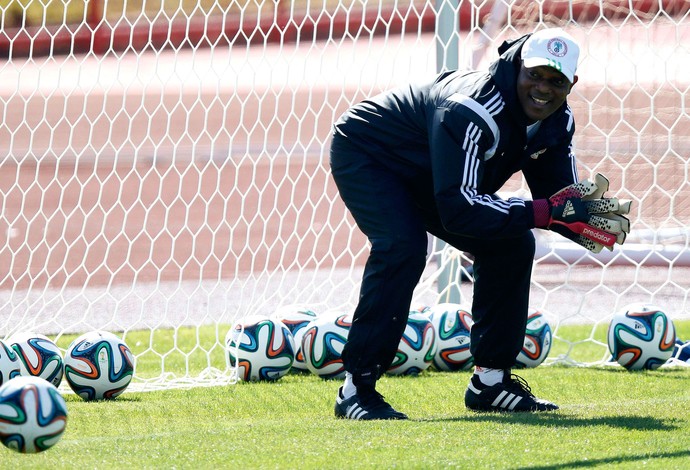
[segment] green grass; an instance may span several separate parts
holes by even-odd
[[[593,363],[609,357],[607,342],[608,322],[603,322],[598,324],[559,325],[554,337],[550,354],[550,358],[554,358],[567,355],[570,360],[580,363]],[[690,321],[688,325],[690,328]]]
[[[465,410],[462,397],[470,374],[428,372],[419,377],[383,377],[379,389],[395,407],[410,414],[407,422],[354,422],[335,419],[331,413],[338,381],[325,381],[313,376],[290,374],[276,383],[248,383],[229,386],[141,393],[126,393],[113,402],[86,402],[67,394],[69,417],[67,430],[58,445],[39,455],[22,455],[0,448],[0,460],[4,468],[133,468],[138,469],[179,468],[199,469],[210,468],[532,468],[687,468],[690,458],[688,439],[690,432],[690,369],[672,369],[632,373],[619,369],[545,367],[521,372],[538,394],[558,402],[562,410],[545,414],[509,414],[475,413]]]
[[[462,399],[471,372],[444,373],[428,371],[418,377],[383,377],[378,388],[391,403],[412,418],[404,422],[352,422],[333,418],[333,403],[339,381],[327,381],[307,374],[290,374],[276,383],[243,383],[235,385],[149,392],[126,392],[114,401],[85,402],[73,394],[65,394],[69,413],[67,429],[58,445],[38,455],[21,455],[0,446],[1,468],[42,469],[96,468],[101,469],[334,468],[470,468],[474,469],[531,468],[646,468],[661,469],[690,468],[690,385],[690,367],[633,372],[613,367],[578,368],[553,366],[517,371],[529,382],[536,394],[560,404],[560,411],[543,414],[501,414],[468,412]],[[180,357],[200,368],[209,361],[200,353],[216,340],[222,329],[206,328],[200,333],[194,329],[166,330],[153,333],[129,332],[126,337],[133,349],[160,357],[173,344],[180,352],[169,355],[172,369]],[[156,360],[138,361],[137,374],[156,376]],[[572,327],[573,341],[590,335],[591,325]],[[679,337],[690,338],[690,322],[675,322]]]

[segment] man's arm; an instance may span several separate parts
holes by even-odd
[[[440,215],[445,227],[450,231],[472,237],[501,238],[518,235],[534,227],[531,202],[517,198],[501,199],[495,195],[483,194],[479,191],[486,159],[491,157],[500,136],[498,127],[491,114],[491,110],[497,111],[502,104],[500,94],[496,93],[493,100],[489,99],[489,108],[466,96],[458,94],[451,96],[438,107],[429,119],[431,160],[434,183],[434,192]]]

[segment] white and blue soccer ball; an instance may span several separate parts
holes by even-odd
[[[12,379],[21,375],[21,363],[15,350],[8,345],[5,341],[0,340],[0,386]]]
[[[649,304],[632,304],[625,307],[613,317],[610,323],[607,337],[609,350],[613,359],[628,370],[656,369],[668,361],[672,356],[676,340],[675,328],[673,322],[660,307]]]
[[[123,393],[130,383],[133,377],[135,368],[134,357],[130,349],[124,341],[112,333],[105,331],[93,331],[84,334],[75,339],[69,346],[64,356],[64,376],[71,389],[85,401],[113,399]]]
[[[552,330],[544,314],[537,309],[529,308],[526,330],[522,348],[516,358],[516,368],[533,368],[542,364],[550,352],[553,338],[552,334]]]
[[[274,381],[280,379],[290,371],[295,358],[293,338],[291,333],[287,326],[280,321],[261,315],[249,315],[233,325],[227,333],[225,340],[227,362],[230,367],[236,368],[239,379],[243,381]]]
[[[406,327],[400,341],[394,360],[387,370],[387,373],[393,375],[415,375],[427,369],[432,364],[436,348],[436,334],[430,319],[426,314],[415,311],[411,311],[409,314]]]
[[[306,307],[297,305],[289,305],[280,308],[270,317],[280,321],[285,324],[292,334],[293,338],[295,353],[295,358],[291,368],[294,370],[308,371],[301,347],[302,340],[306,326],[318,316],[315,312]]]
[[[352,314],[337,312],[327,312],[319,316],[306,326],[302,340],[302,349],[306,366],[310,372],[324,379],[341,379],[345,377],[345,371],[342,359],[342,352],[352,325]]]
[[[428,311],[429,318],[433,326],[436,337],[436,350],[434,355],[433,364],[438,371],[451,371],[470,370],[474,364],[474,360],[470,350],[470,335],[473,322],[470,310],[458,303],[441,303],[431,307]]]
[[[48,381],[58,388],[64,375],[64,364],[62,354],[60,348],[51,340],[47,337],[41,334],[30,332],[22,332],[13,335],[7,340],[7,344],[16,352],[20,361],[21,371],[21,375],[27,375],[40,377]]]
[[[6,447],[21,453],[36,453],[44,451],[55,445],[61,438],[66,428],[67,422],[67,409],[66,402],[55,386],[40,377],[32,376],[20,376],[10,380],[0,387],[0,440]]]

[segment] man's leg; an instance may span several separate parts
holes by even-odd
[[[524,236],[510,239],[494,240],[489,243],[486,249],[475,251],[474,271],[475,283],[473,297],[472,312],[474,323],[471,334],[471,350],[476,366],[501,369],[511,369],[523,343],[527,319],[532,268],[535,250],[535,242],[532,232],[527,232]]]
[[[523,343],[528,311],[532,268],[535,250],[534,234],[528,232],[518,237],[503,239],[485,240],[460,236],[448,233],[432,226],[429,231],[456,248],[471,253],[474,257],[473,267],[474,283],[472,314],[474,323],[471,333],[471,351],[476,364],[483,367],[507,369],[512,367]]]
[[[536,398],[523,380],[511,375],[511,369],[523,344],[528,312],[532,268],[535,250],[534,235],[527,231],[523,236],[508,239],[480,240],[443,234],[447,242],[474,255],[474,276],[475,280],[472,307],[473,324],[471,332],[471,350],[475,363],[475,373],[466,392],[466,404],[470,409],[493,411],[547,411],[557,409],[556,405]]]
[[[427,238],[423,223],[403,183],[386,169],[367,156],[353,153],[345,154],[339,149],[331,160],[332,172],[342,198],[363,233],[369,238],[371,249],[364,271],[358,304],[354,312],[353,321],[343,353],[344,366],[359,394],[371,395],[376,393],[374,389],[377,380],[391,364],[407,322],[413,291],[418,282],[426,263]]]

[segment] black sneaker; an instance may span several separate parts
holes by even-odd
[[[347,399],[343,398],[342,387],[340,387],[336,398],[335,411],[335,416],[339,418],[358,420],[366,420],[409,419],[406,415],[393,409],[385,400],[383,396],[374,390],[363,394],[359,392]]]
[[[506,372],[503,381],[492,386],[484,385],[477,376],[473,375],[465,394],[465,404],[467,408],[477,411],[496,411],[519,412],[550,411],[559,409],[557,405],[542,399],[537,399],[531,392],[529,385],[522,377]]]

